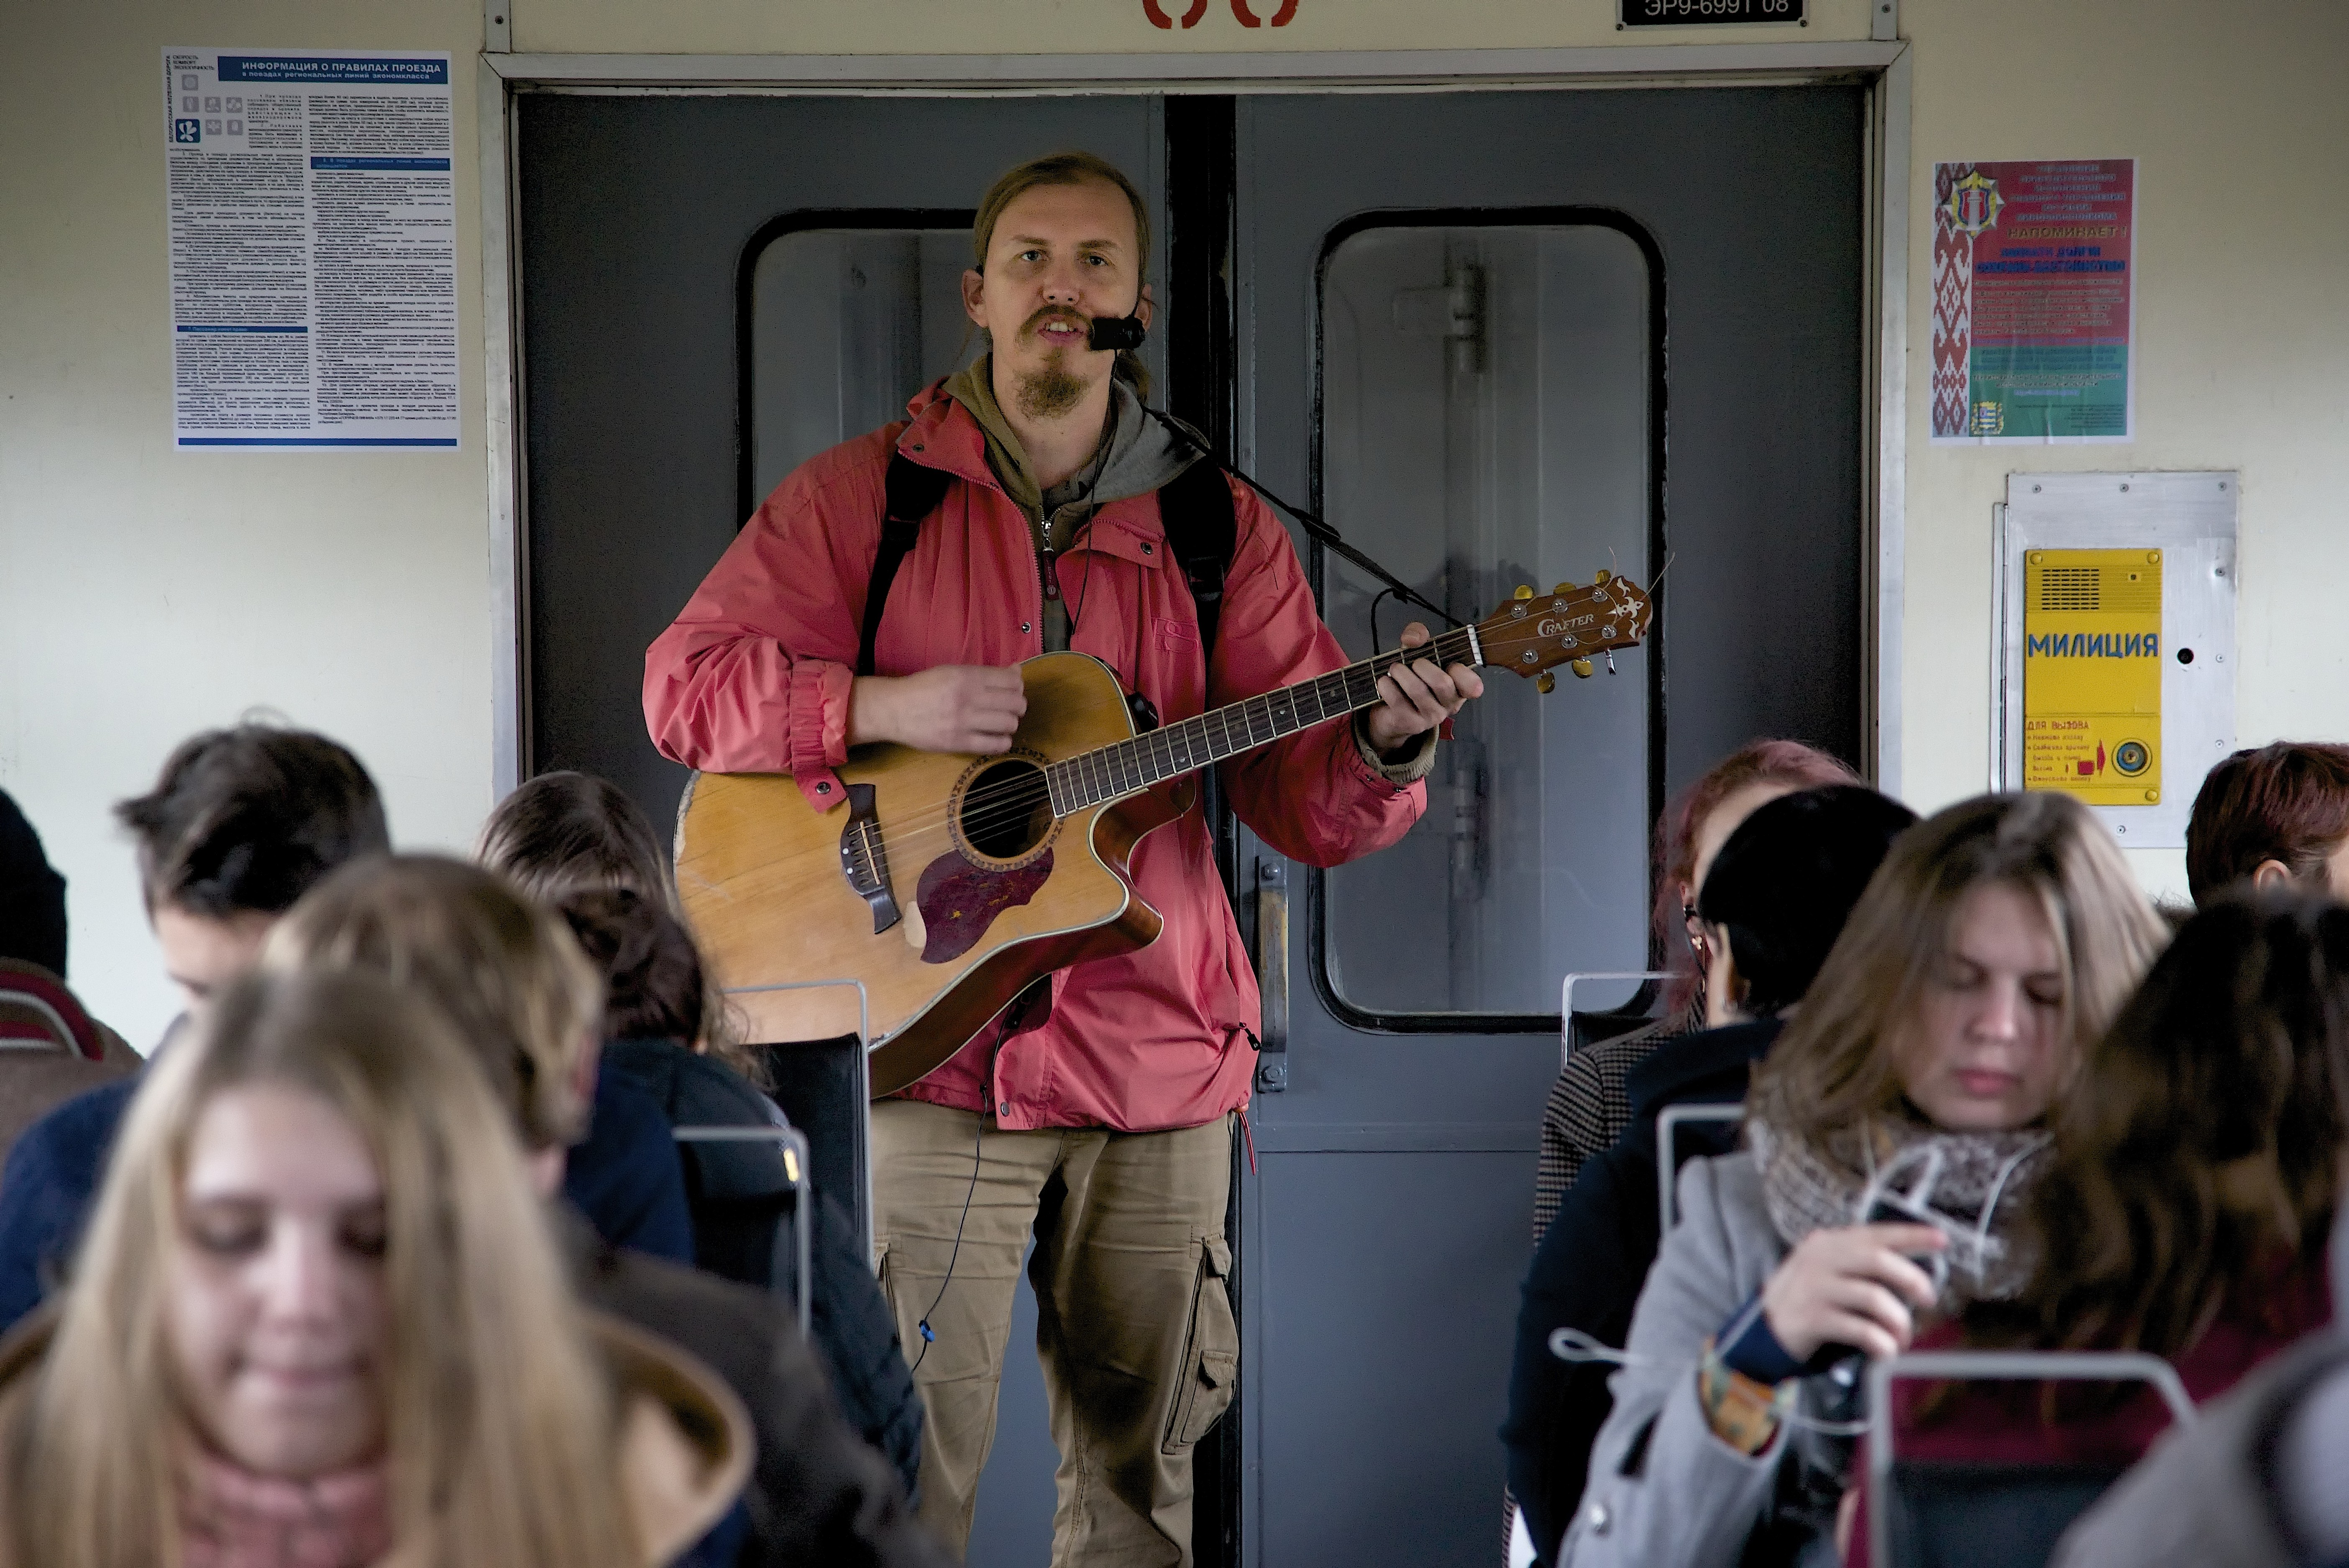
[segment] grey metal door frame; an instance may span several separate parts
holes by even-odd
[[[525,92],[915,95],[1045,97],[1071,93],[1298,92],[1439,88],[1453,91],[1861,83],[1869,89],[1869,128],[1864,201],[1868,344],[1864,406],[1873,410],[1873,437],[1863,452],[1868,537],[1861,703],[1868,775],[1883,790],[1900,790],[1911,67],[1909,46],[1880,26],[1873,42],[1510,49],[1152,55],[801,57],[529,55],[507,52],[503,5],[485,7],[486,49],[478,78],[482,232],[486,483],[491,544],[492,789],[500,799],[530,775],[526,488],[520,430],[523,371],[515,98]],[[1246,467],[1257,457],[1245,434],[1235,457]]]
[[[528,775],[529,534],[520,438],[521,366],[513,108],[523,91],[698,95],[1041,98],[1086,93],[1333,91],[1390,86],[1459,89],[1866,83],[1870,95],[1866,212],[1868,345],[1863,407],[1873,410],[1874,438],[1863,455],[1868,536],[1859,701],[1871,771],[1884,788],[1898,790],[1899,641],[1907,218],[1908,67],[1901,45],[1511,52],[1506,63],[1491,56],[1198,57],[1192,75],[1168,75],[1167,62],[1134,61],[688,60],[487,55],[481,80],[486,345],[492,536],[496,785],[502,793]],[[1256,467],[1251,419],[1240,419],[1237,460]],[[1257,1530],[1243,1528],[1243,1562],[1261,1561]],[[844,65],[888,74],[862,77],[843,73]],[[1708,69],[1690,71],[1695,55],[1709,57]],[[1251,1477],[1247,1511],[1259,1516]]]

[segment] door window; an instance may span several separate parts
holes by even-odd
[[[1428,225],[1354,225],[1326,249],[1320,280],[1319,490],[1329,521],[1421,593],[1464,621],[1482,619],[1522,583],[1544,593],[1564,579],[1588,583],[1599,568],[1650,583],[1656,438],[1651,403],[1661,343],[1649,252],[1624,230],[1591,222]],[[1320,983],[1335,1010],[1360,1027],[1454,1028],[1465,1014],[1495,1026],[1554,1027],[1564,972],[1644,968],[1652,736],[1649,649],[1636,649],[1582,681],[1561,668],[1553,696],[1499,669],[1485,671],[1489,695],[1464,710],[1429,779],[1427,812],[1394,849],[1328,872],[1318,885]],[[1324,614],[1351,658],[1393,645],[1412,613],[1346,562],[1324,557]]]
[[[963,312],[959,280],[970,262],[969,214],[917,214],[914,222],[856,224],[854,214],[831,214],[801,226],[788,218],[755,253],[748,270],[746,307],[750,422],[746,457],[749,511],[800,463],[833,446],[900,418],[911,395],[983,353],[983,338]]]

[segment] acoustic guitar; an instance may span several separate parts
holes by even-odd
[[[676,861],[678,892],[708,960],[739,1002],[750,1003],[758,1039],[817,1038],[854,1028],[822,989],[790,989],[793,984],[854,977],[866,985],[873,1093],[902,1089],[941,1066],[1038,977],[1079,962],[1133,952],[1157,937],[1163,919],[1131,886],[1126,865],[1134,842],[1191,805],[1187,774],[1379,704],[1379,678],[1402,657],[1515,671],[1550,691],[1557,664],[1588,676],[1595,656],[1640,644],[1653,613],[1646,592],[1602,571],[1591,586],[1561,583],[1547,596],[1524,587],[1485,621],[1271,692],[1138,734],[1114,673],[1089,655],[1054,652],[1022,663],[1028,710],[1007,754],[978,756],[925,752],[888,744],[856,748],[838,774],[848,788],[846,805],[818,815],[788,774],[697,775],[681,808]]]

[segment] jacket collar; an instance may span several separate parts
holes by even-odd
[[[1627,1073],[1626,1087],[1635,1124],[1646,1120],[1660,1105],[1681,1098],[1716,1078],[1723,1079],[1722,1088],[1736,1088],[1736,1099],[1742,1099],[1744,1075],[1752,1064],[1765,1056],[1783,1026],[1783,1019],[1772,1017],[1722,1026],[1664,1042]]]
[[[896,452],[917,465],[943,471],[1002,494],[1002,487],[987,461],[985,433],[970,411],[945,391],[945,377],[916,395],[907,405],[909,422],[897,439]]]

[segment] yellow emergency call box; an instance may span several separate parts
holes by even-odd
[[[2158,549],[2030,550],[2025,556],[2023,753],[2025,789],[2063,790],[2095,806],[2145,806],[2161,800],[2161,719],[2163,624],[2162,554]]]

